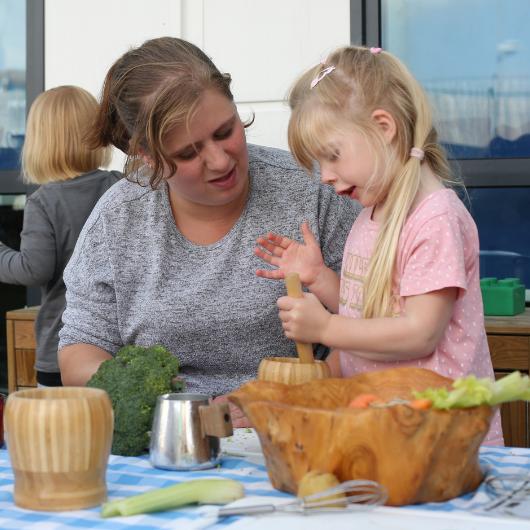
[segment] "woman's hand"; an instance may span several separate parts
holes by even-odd
[[[226,395],[222,395],[217,397],[212,401],[215,403],[224,403],[228,402],[229,406],[232,424],[233,428],[253,427],[253,426],[244,414],[242,410],[230,402],[228,400]]]
[[[320,302],[316,296],[311,293],[304,293],[302,298],[296,298],[285,296],[278,299],[277,304],[280,310],[279,315],[286,337],[299,342],[308,343],[318,343],[327,345],[323,340],[324,334],[330,320],[331,315]]]
[[[316,281],[318,277],[326,268],[319,245],[305,221],[301,226],[304,245],[286,237],[270,232],[266,236],[258,238],[254,254],[277,269],[273,270],[257,269],[256,275],[268,279],[283,279],[287,273],[294,272],[298,273],[303,284],[309,287]]]

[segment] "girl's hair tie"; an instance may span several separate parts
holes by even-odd
[[[382,52],[382,48],[378,47],[372,47],[368,50],[374,55],[376,55],[381,53]]]
[[[422,149],[415,147],[413,147],[410,151],[410,157],[415,158],[416,158],[421,161],[424,159],[425,155],[424,151]]]
[[[319,72],[311,82],[310,87],[312,89],[327,75],[333,71],[336,67],[332,65],[328,66]]]

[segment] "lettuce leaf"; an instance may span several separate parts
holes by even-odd
[[[452,389],[440,388],[431,388],[420,392],[416,391],[412,393],[416,399],[431,399],[434,409],[445,409],[474,407],[485,404],[492,406],[512,401],[521,400],[530,401],[530,380],[528,376],[516,371],[494,382],[487,378],[478,379],[473,375],[456,379],[453,383]]]
[[[530,379],[527,375],[523,375],[518,371],[516,371],[496,381],[493,385],[493,395],[489,402],[491,406],[507,402],[519,400],[530,401]]]

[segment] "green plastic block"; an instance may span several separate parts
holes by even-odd
[[[512,316],[524,312],[525,308],[525,285],[517,278],[508,278],[497,280],[497,278],[484,278],[480,280],[484,309],[484,314],[490,316]]]

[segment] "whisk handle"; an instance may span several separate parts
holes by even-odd
[[[248,506],[220,508],[218,511],[218,517],[223,517],[243,515],[254,515],[271,513],[276,510],[275,506],[271,504],[265,504],[263,505],[256,505]]]

